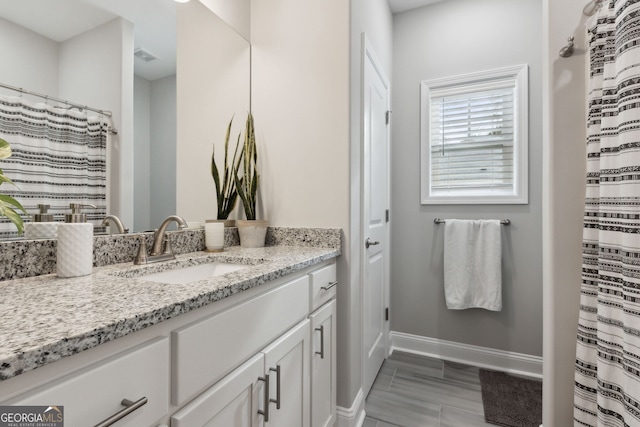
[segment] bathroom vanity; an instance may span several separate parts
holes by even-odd
[[[232,247],[217,255],[198,252],[179,255],[175,261],[144,266],[124,264],[95,268],[92,275],[64,280],[51,275],[1,282],[3,317],[0,346],[0,405],[63,405],[66,426],[112,425],[109,420],[122,416],[113,426],[255,426],[259,425],[320,427],[334,425],[336,410],[336,258],[341,253],[339,248],[273,246],[256,249]],[[240,264],[241,268],[207,278],[189,279],[188,267],[212,263]],[[186,283],[162,283],[164,270],[180,269]]]

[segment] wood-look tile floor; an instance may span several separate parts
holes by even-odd
[[[493,426],[485,422],[484,417],[478,367],[470,366],[396,351],[384,362],[367,398],[365,407],[366,417],[363,427],[460,427]]]

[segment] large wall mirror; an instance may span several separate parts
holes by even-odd
[[[226,125],[231,117],[241,115],[250,110],[250,46],[243,28],[235,29],[227,22],[237,23],[234,10],[222,9],[216,14],[217,0],[193,0],[185,4],[167,0],[5,0],[0,3],[0,49],[4,54],[3,65],[0,69],[0,83],[113,112],[113,124],[119,133],[112,139],[107,160],[108,166],[109,212],[119,216],[130,231],[142,231],[156,228],[165,216],[177,213],[181,192],[200,191],[202,204],[215,215],[215,200],[208,168],[213,142],[222,142]],[[92,41],[84,43],[86,58],[76,54],[73,63],[68,63],[68,46],[84,38]],[[185,172],[194,169],[193,159],[199,159],[198,172],[191,177]],[[17,92],[0,87],[0,95],[20,96]],[[205,214],[193,214],[197,221]],[[180,185],[186,181],[193,185]]]

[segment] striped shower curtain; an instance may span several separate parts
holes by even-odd
[[[590,60],[590,80],[588,92],[587,157],[586,197],[584,221],[582,280],[576,358],[574,405],[574,426],[640,426],[640,2],[636,0],[605,0],[600,11],[587,22]]]
[[[56,221],[64,221],[64,214],[70,212],[69,203],[94,204],[97,209],[86,209],[88,220],[98,226],[106,214],[107,205],[106,172],[106,152],[108,133],[108,122],[102,117],[88,117],[86,112],[51,106],[45,103],[33,103],[20,97],[0,95],[0,137],[10,143],[12,156],[0,162],[0,168],[18,187],[4,184],[0,187],[0,193],[10,195],[20,202],[30,214],[38,212],[37,204],[49,204]],[[17,235],[16,228],[3,216],[0,220],[0,237],[13,237]]]

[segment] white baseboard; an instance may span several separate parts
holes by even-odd
[[[363,390],[360,388],[350,408],[345,408],[337,405],[336,411],[337,415],[334,427],[360,427],[364,423],[365,415],[364,404],[365,406],[365,398]]]
[[[471,365],[522,375],[538,378],[542,378],[542,357],[476,346],[398,332],[390,331],[391,351],[395,350],[419,354]]]

